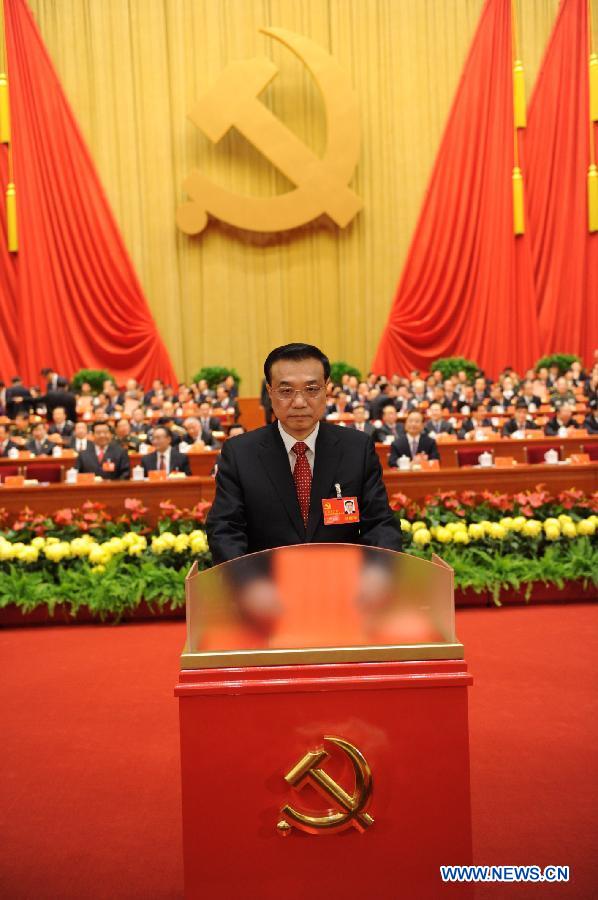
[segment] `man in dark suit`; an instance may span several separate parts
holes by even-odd
[[[28,414],[33,409],[34,403],[33,399],[29,390],[24,384],[22,380],[19,376],[15,376],[12,380],[11,386],[7,388],[5,394],[6,414],[9,419],[15,419],[19,413]]]
[[[353,413],[354,419],[353,423],[350,423],[348,427],[352,427],[356,430],[361,431],[367,435],[373,437],[375,432],[374,426],[367,419],[367,411],[364,405],[358,404],[353,407]]]
[[[550,436],[559,436],[561,428],[566,429],[572,428],[576,429],[580,427],[573,417],[574,413],[574,408],[568,404],[563,404],[553,418],[546,423],[544,430],[545,435]]]
[[[502,437],[510,437],[514,434],[522,434],[526,431],[531,430],[537,430],[538,428],[532,418],[528,416],[528,407],[526,403],[521,400],[517,402],[513,418],[507,421],[502,428]]]
[[[14,449],[18,451],[19,449],[18,445],[11,440],[7,425],[5,424],[0,424],[0,457],[7,457],[9,450]]]
[[[109,425],[103,422],[94,422],[92,428],[94,443],[88,443],[87,448],[79,454],[75,465],[80,473],[91,472],[107,480],[127,480],[130,476],[130,464],[128,454],[117,443],[112,441],[112,431]]]
[[[191,469],[187,455],[181,452],[177,448],[172,446],[172,435],[165,426],[158,426],[153,429],[152,442],[154,451],[142,457],[141,461],[146,477],[149,471],[164,470],[168,475],[172,472],[180,472],[191,477]]]
[[[62,444],[66,447],[74,431],[74,425],[72,421],[67,420],[66,415],[66,410],[62,407],[54,407],[51,418],[52,422],[48,430],[49,435],[58,435]]]
[[[69,440],[68,445],[69,447],[79,453],[83,452],[89,446],[91,446],[91,441],[89,438],[87,424],[82,421],[75,424],[73,434]]]
[[[584,421],[583,427],[587,430],[589,434],[598,434],[598,400],[594,399],[589,402],[590,410]]]
[[[77,420],[76,403],[76,396],[72,391],[68,390],[68,383],[65,378],[59,377],[56,390],[49,390],[43,399],[46,406],[48,419],[51,420],[53,411],[57,407],[64,407],[67,420],[74,422]]]
[[[202,401],[199,406],[199,420],[201,428],[201,440],[207,445],[211,446],[218,443],[218,439],[213,437],[212,432],[219,432],[223,430],[220,419],[216,416],[212,415],[212,406],[208,401]]]
[[[382,425],[375,430],[375,441],[382,443],[389,443],[401,436],[404,432],[403,424],[399,423],[397,410],[394,404],[390,403],[385,405],[382,410]]]
[[[443,418],[443,407],[442,403],[438,401],[434,401],[430,405],[428,412],[429,418],[424,427],[424,431],[431,436],[442,434],[455,435],[455,429],[449,421]]]
[[[389,458],[389,466],[396,467],[401,456],[407,456],[416,461],[423,459],[437,460],[440,458],[436,441],[424,431],[423,416],[421,412],[414,410],[408,414],[405,424],[405,433],[398,438],[392,443]]]
[[[316,542],[347,542],[401,550],[401,534],[388,502],[380,464],[371,439],[358,431],[322,422],[326,401],[326,386],[330,373],[330,363],[318,348],[304,344],[290,344],[271,351],[263,367],[277,423],[240,435],[224,444],[216,478],[216,496],[207,520],[208,539],[214,562],[219,563],[250,553],[279,546]],[[322,500],[339,495],[356,498],[359,509],[359,522],[324,524]]]
[[[38,422],[32,429],[32,438],[26,442],[25,449],[36,456],[51,456],[55,445],[48,438],[48,434],[44,422]]]
[[[461,423],[461,427],[458,433],[458,439],[475,440],[478,429],[491,428],[495,430],[491,420],[486,414],[486,407],[482,404],[474,404],[467,418],[464,418]]]

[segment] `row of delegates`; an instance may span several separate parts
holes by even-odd
[[[107,480],[125,480],[130,478],[130,462],[128,452],[114,439],[111,427],[105,423],[99,422],[92,425],[93,441],[88,442],[86,447],[79,452],[74,466],[80,473],[91,473]],[[154,470],[163,470],[168,474],[178,471],[190,477],[191,471],[188,456],[172,445],[172,435],[165,426],[157,426],[153,432],[153,451],[142,457],[141,462],[145,475]]]

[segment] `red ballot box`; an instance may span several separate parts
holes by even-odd
[[[204,572],[191,571],[187,581],[187,637],[179,683],[185,882],[186,898],[325,898],[428,898],[455,893],[471,897],[471,886],[443,884],[439,866],[471,864],[471,834],[467,694],[471,682],[454,629],[452,571],[436,558],[431,562],[388,551],[345,545],[300,545],[248,556]]]

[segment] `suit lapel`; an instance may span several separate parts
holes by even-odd
[[[284,444],[278,432],[278,427],[275,423],[267,431],[260,445],[258,455],[267,475],[278,495],[289,518],[300,537],[304,540],[306,532],[300,510],[295,484]]]
[[[315,453],[315,460],[310,499],[310,508],[307,529],[307,541],[311,539],[320,521],[322,514],[321,499],[327,495],[337,475],[341,454],[339,446],[339,438],[336,432],[337,426],[327,426],[321,422],[316,442]]]

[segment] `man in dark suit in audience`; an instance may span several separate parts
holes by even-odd
[[[87,448],[79,454],[75,465],[79,472],[86,473],[91,472],[107,480],[127,480],[130,476],[130,464],[128,454],[117,443],[112,440],[112,430],[106,422],[96,422],[91,426],[94,438],[94,443],[88,443]]]
[[[522,434],[526,431],[531,430],[536,430],[539,428],[528,414],[528,407],[526,403],[521,400],[517,402],[513,418],[506,422],[502,429],[502,437],[510,437],[514,434],[518,433]]]
[[[55,407],[52,412],[52,423],[49,427],[48,431],[49,435],[59,435],[62,445],[67,446],[68,442],[74,431],[74,423],[66,418],[66,410],[62,407]]]
[[[408,456],[414,461],[423,460],[439,460],[439,453],[436,441],[427,434],[424,430],[423,416],[421,412],[414,410],[408,414],[405,424],[405,433],[392,443],[389,458],[389,466],[396,467],[401,456]]]
[[[172,446],[172,435],[165,426],[158,426],[153,429],[152,442],[154,451],[142,457],[141,461],[146,477],[149,471],[162,470],[169,474],[173,472],[179,472],[191,477],[191,469],[187,455],[180,452],[177,448]]]
[[[451,423],[443,417],[443,406],[439,401],[435,401],[430,404],[429,411],[429,418],[424,427],[424,431],[431,436],[442,434],[455,435],[455,430]]]
[[[375,441],[382,443],[389,443],[391,440],[395,440],[405,432],[403,426],[398,420],[398,414],[395,406],[392,402],[384,406],[382,410],[382,425],[375,430]]]
[[[11,387],[7,388],[5,394],[6,414],[9,419],[14,419],[20,414],[28,414],[33,409],[34,403],[33,399],[29,390],[24,384],[20,376],[15,376],[12,379]]]
[[[0,424],[0,457],[7,457],[9,450],[14,449],[19,450],[18,445],[11,440],[7,424]]]
[[[321,421],[326,406],[326,384],[330,375],[330,362],[318,348],[305,344],[290,344],[273,350],[265,360],[264,371],[277,422],[238,436],[223,445],[216,478],[216,495],[207,520],[208,539],[214,562],[219,563],[253,552],[293,544],[331,542],[355,543],[401,550],[401,533],[390,507],[382,478],[381,466],[371,439],[351,428],[344,428]],[[359,521],[325,524],[323,500],[339,495],[357,499]]]
[[[351,427],[368,435],[374,437],[375,431],[374,427],[367,419],[367,412],[365,406],[358,404],[353,407],[353,413],[354,419],[353,423],[350,423],[348,427]]]
[[[211,446],[218,443],[217,438],[213,438],[212,432],[219,432],[223,430],[220,419],[216,416],[212,415],[212,406],[208,401],[204,401],[199,404],[199,420],[201,428],[201,439],[207,445]]]
[[[32,429],[32,438],[26,442],[25,449],[36,456],[51,456],[55,445],[48,439],[48,434],[44,422],[38,422]]]
[[[491,420],[486,414],[486,409],[484,404],[474,404],[468,417],[462,420],[461,427],[458,433],[458,438],[470,440],[475,439],[476,431],[483,428],[491,428],[495,430]]]
[[[84,452],[91,443],[88,432],[87,424],[83,421],[75,423],[73,434],[69,440],[68,444],[69,448],[74,450],[78,453]]]
[[[550,436],[558,436],[561,428],[567,429],[571,428],[576,429],[580,427],[573,417],[574,413],[574,409],[571,405],[564,403],[553,417],[546,423],[544,431],[545,435]]]
[[[588,432],[590,434],[598,434],[598,399],[592,399],[589,404],[590,410],[584,421],[584,427]]]
[[[68,383],[65,378],[59,377],[57,383],[57,389],[48,391],[44,399],[47,411],[48,420],[52,418],[53,411],[56,407],[60,407],[64,408],[67,420],[74,422],[77,420],[76,403],[76,395],[68,389]]]

